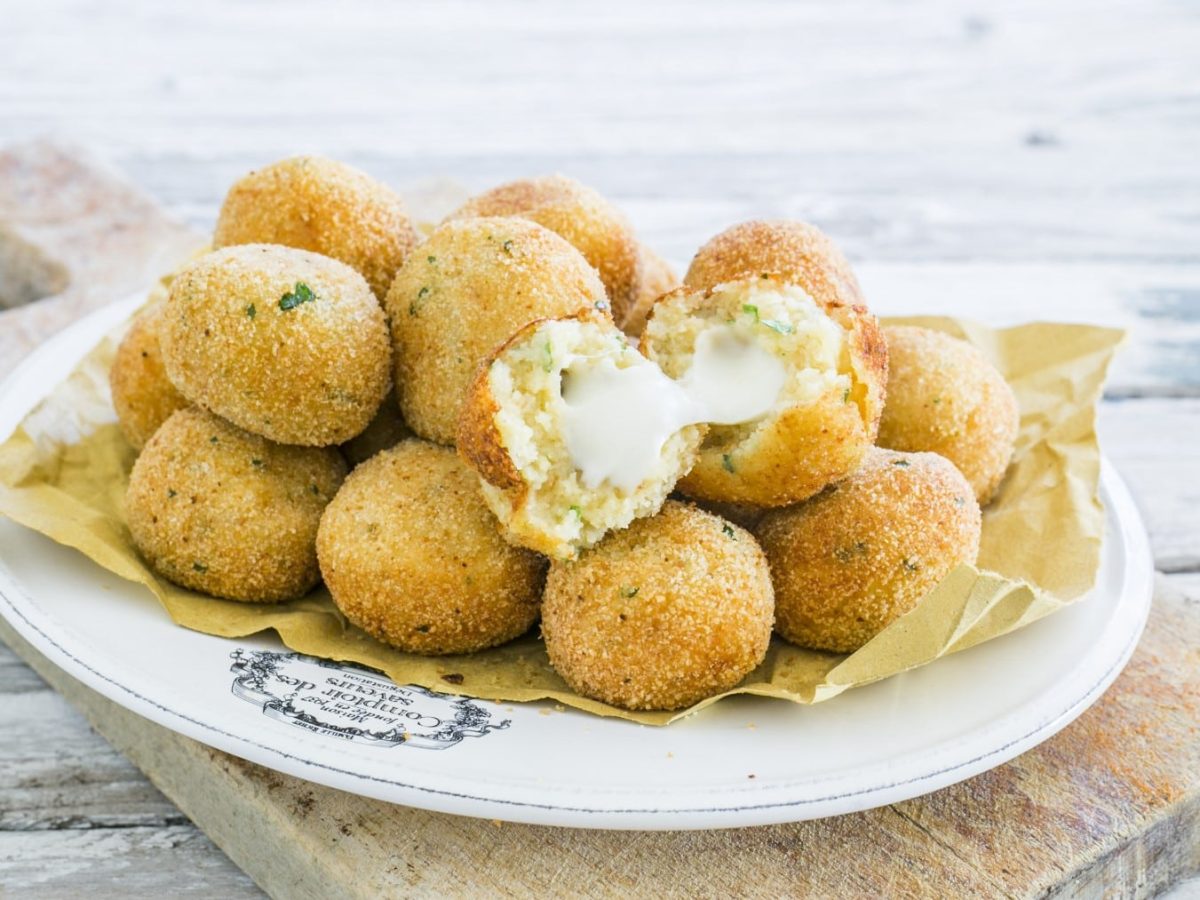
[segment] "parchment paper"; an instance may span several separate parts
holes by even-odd
[[[879,680],[1012,631],[1058,610],[1093,586],[1099,564],[1104,518],[1098,494],[1099,452],[1094,429],[1095,406],[1121,331],[1089,326],[1039,323],[998,330],[951,318],[888,319],[940,329],[971,341],[993,360],[1015,390],[1022,414],[1017,452],[997,498],[984,512],[979,567],[960,566],[909,612],[852,655],[807,651],[774,638],[764,662],[735,689],[680,712],[628,712],[574,694],[550,667],[537,630],[503,647],[470,655],[426,659],[389,648],[345,621],[322,586],[302,599],[279,605],[244,604],[207,597],[169,584],[143,563],[131,542],[121,505],[134,455],[117,428],[108,391],[108,370],[120,335],[107,336],[0,447],[0,513],[81,552],[116,575],[148,586],[179,626],[234,639],[273,628],[288,647],[310,655],[359,663],[382,671],[397,682],[486,699],[516,701],[547,699],[590,712],[659,726],[733,694],[748,693],[808,704],[827,700],[850,688]]]

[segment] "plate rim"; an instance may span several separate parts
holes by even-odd
[[[1122,539],[1124,552],[1120,596],[1104,626],[1107,630],[1122,613],[1135,619],[1120,652],[1104,654],[1109,663],[1093,684],[1039,720],[1030,730],[965,760],[882,784],[875,783],[818,796],[700,807],[621,807],[532,801],[475,794],[389,779],[304,758],[183,714],[106,674],[71,652],[67,645],[83,642],[58,627],[0,559],[0,612],[15,631],[51,662],[109,700],[161,726],[228,753],[305,780],[383,800],[442,812],[546,825],[618,829],[701,829],[773,824],[873,808],[928,793],[998,766],[1056,734],[1096,701],[1125,667],[1139,640],[1149,612],[1153,589],[1153,564],[1147,531],[1127,486],[1107,458],[1102,458],[1101,488],[1107,502],[1106,525],[1120,525],[1105,540]],[[24,378],[72,334],[94,331],[96,321],[108,319],[143,293],[104,306],[54,335],[26,357],[0,385],[0,408]],[[761,786],[760,796],[788,789],[768,781]],[[26,614],[26,608],[40,618],[43,628]],[[40,392],[30,403],[30,409],[45,395]],[[852,798],[871,801],[845,803]]]

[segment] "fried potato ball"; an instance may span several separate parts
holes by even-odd
[[[506,642],[528,630],[538,617],[546,562],[534,553],[507,545],[497,532],[494,520],[480,496],[476,476],[449,449],[412,438],[378,454],[354,470],[322,518],[317,543],[322,575],[336,603],[349,620],[375,637],[404,651],[430,655],[472,652]]]
[[[417,236],[400,199],[391,189],[351,166],[318,156],[301,156],[282,160],[245,175],[230,188],[219,213],[213,239],[214,248],[244,244],[277,244],[318,253],[345,263],[364,276],[378,300],[382,301],[397,270],[417,242]]]
[[[642,351],[671,377],[680,380],[692,366],[701,335],[712,329],[724,329],[735,341],[759,347],[781,362],[787,376],[772,408],[763,417],[739,424],[710,426],[695,467],[678,483],[680,492],[699,500],[773,507],[801,501],[853,471],[874,442],[886,385],[887,357],[875,318],[864,308],[816,300],[801,287],[774,276],[755,276],[704,290],[681,289],[657,301],[641,340]]]
[[[735,686],[763,660],[770,640],[774,605],[769,570],[762,551],[747,531],[689,505],[669,500],[658,515],[636,521],[628,529],[614,533],[572,562],[552,562],[544,593],[542,629],[551,664],[576,692],[627,709],[675,709],[685,707]]]
[[[317,254],[280,246],[251,244],[225,248],[206,255],[179,271],[170,287],[162,332],[163,354],[168,376],[186,398],[242,427],[281,443],[320,446],[342,443],[362,432],[375,415],[390,386],[391,356],[385,315],[362,277],[347,265]]]
[[[140,450],[159,427],[176,411],[187,406],[188,402],[169,380],[163,364],[160,337],[164,308],[158,303],[137,316],[119,345],[110,372],[110,390],[120,429],[132,447]]]
[[[135,544],[155,570],[176,584],[219,597],[248,602],[275,602],[303,596],[319,581],[315,542],[321,513],[337,491],[346,473],[345,463],[336,449],[284,446],[238,428],[201,409],[189,408],[174,413],[154,434],[132,468],[125,500],[127,520]]]
[[[1015,394],[995,367],[973,345],[936,330],[909,326],[891,326],[883,329],[890,360],[888,395],[880,423],[878,444],[892,449],[912,452],[931,451],[947,458],[967,477],[980,504],[985,504],[996,494],[1012,456],[1020,420]]]
[[[482,217],[448,221],[437,228],[400,270],[387,297],[395,355],[395,382],[404,419],[417,435],[439,443],[452,445],[463,400],[479,365],[494,349],[522,327],[535,319],[587,313],[606,320],[610,315],[604,289],[594,269],[567,241],[540,225],[522,219]]]
[[[352,468],[372,457],[380,451],[392,448],[403,440],[412,436],[412,432],[404,422],[394,392],[391,392],[382,402],[376,415],[361,434],[340,445],[340,450]]]
[[[733,226],[708,241],[695,255],[684,278],[684,285],[693,289],[705,289],[741,278],[756,277],[764,273],[776,274],[801,287],[819,304],[863,304],[861,290],[849,264],[840,250],[823,232],[808,223],[778,220],[774,221],[751,221]]]
[[[600,540],[608,531],[658,511],[680,476],[692,466],[704,431],[701,425],[689,425],[666,437],[649,472],[633,488],[623,488],[605,480],[591,485],[572,459],[567,440],[567,409],[562,390],[575,361],[608,361],[617,371],[652,365],[629,344],[627,338],[608,321],[583,318],[537,321],[526,326],[495,352],[478,373],[467,396],[458,431],[458,449],[464,460],[479,473],[484,497],[511,542],[559,558],[569,558]]]
[[[517,180],[497,187],[471,199],[448,218],[452,219],[485,216],[516,216],[536,222],[561,236],[577,249],[598,272],[612,306],[614,322],[621,323],[637,299],[640,288],[642,256],[632,229],[624,215],[594,190],[562,174]]]
[[[680,286],[680,279],[668,263],[644,245],[638,245],[642,261],[642,275],[634,302],[619,325],[625,333],[633,337],[639,337],[644,329],[647,318],[654,303],[657,299]]]
[[[862,646],[897,618],[914,608],[920,599],[958,565],[974,563],[979,549],[981,514],[969,484],[951,462],[933,453],[908,454],[873,448],[858,471],[805,503],[769,512],[754,530],[770,563],[776,598],[776,630],[786,639],[804,647],[848,653]]]

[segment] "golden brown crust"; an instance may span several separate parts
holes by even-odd
[[[380,453],[353,471],[322,517],[317,542],[322,574],[335,602],[349,620],[377,638],[408,652],[424,654],[469,653],[505,642],[527,631],[538,617],[546,561],[531,552],[508,546],[496,531],[495,521],[480,496],[477,478],[449,449],[412,438]]]
[[[1014,392],[993,365],[977,349],[966,342],[934,330],[909,326],[890,326],[883,331],[893,360],[889,382],[889,396],[879,427],[879,445],[898,450],[936,452],[953,462],[971,483],[977,500],[985,505],[997,491],[1011,459],[1021,420]]]
[[[620,322],[621,329],[630,337],[639,337],[644,329],[647,319],[654,304],[660,297],[680,287],[680,279],[671,266],[653,251],[641,243],[639,249],[642,262],[642,274],[635,300]]]
[[[636,521],[627,529],[613,533],[572,562],[552,562],[543,602],[543,635],[552,665],[574,690],[586,696],[629,709],[673,709],[685,707],[736,685],[762,661],[769,643],[773,617],[772,587],[765,557],[751,535],[739,527],[688,504],[668,501],[657,516]]]
[[[575,247],[598,272],[612,306],[613,320],[620,324],[637,299],[642,276],[642,257],[632,230],[624,215],[594,190],[562,174],[517,180],[496,187],[469,200],[447,219],[487,216],[518,216],[537,223],[560,235]]]
[[[824,304],[859,304],[863,302],[860,288],[847,260],[831,239],[814,226],[803,222],[780,220],[769,221],[753,220],[730,227],[707,242],[695,255],[684,278],[684,285],[693,289],[710,288],[722,283],[772,272],[802,287],[818,302]]]
[[[538,318],[566,316],[582,312],[601,317],[610,316],[603,286],[594,270],[573,246],[555,233],[535,223],[517,218],[469,218],[444,222],[398,272],[387,298],[395,356],[395,383],[406,422],[418,435],[443,444],[454,443],[459,413],[479,365],[499,345],[526,324]]]
[[[856,473],[802,504],[769,512],[754,530],[769,560],[776,594],[776,630],[791,642],[818,649],[852,653],[906,612],[958,565],[976,561],[982,519],[968,483],[950,462],[932,453],[908,454],[873,448]]]
[[[525,339],[545,319],[538,319],[523,327],[507,341],[498,347],[479,368],[469,390],[460,415],[457,432],[457,448],[461,458],[487,482],[505,491],[518,490],[518,495],[513,497],[514,504],[519,502],[523,493],[524,482],[504,444],[495,420],[499,407],[492,393],[489,376],[491,363],[511,345]]]
[[[339,449],[352,468],[372,457],[380,451],[392,448],[401,441],[412,436],[412,432],[404,422],[394,391],[385,397],[373,419],[361,433],[340,445]]]
[[[187,406],[188,402],[169,380],[162,359],[160,331],[163,319],[163,305],[157,304],[137,316],[119,345],[110,372],[110,386],[113,403],[122,432],[133,448],[140,450],[154,433],[174,412]]]
[[[345,263],[364,276],[378,300],[382,301],[398,268],[418,241],[400,198],[391,189],[351,166],[318,156],[302,156],[285,159],[254,171],[235,182],[224,199],[213,234],[213,249],[240,244],[277,244],[318,253]]]
[[[339,444],[362,432],[374,417],[390,386],[391,357],[386,318],[361,275],[342,263],[317,254],[275,245],[239,245],[218,250],[197,259],[178,273],[170,287],[162,333],[163,358],[169,378],[186,398],[246,429],[282,443],[315,446]]]
[[[315,543],[321,512],[340,487],[347,465],[335,449],[284,446],[242,430],[201,409],[187,408],[172,415],[155,433],[133,466],[125,499],[126,515],[133,541],[150,564],[164,577],[182,586],[224,598],[250,602],[275,602],[304,595],[319,580]]]
[[[856,469],[875,440],[884,403],[888,368],[887,349],[877,320],[864,305],[813,297],[819,308],[843,329],[846,338],[840,367],[852,377],[850,390],[834,386],[807,405],[788,407],[763,423],[749,439],[727,429],[712,428],[693,469],[678,484],[679,491],[697,500],[773,508],[799,502]],[[787,276],[765,272],[724,285],[699,290],[684,286],[661,297],[652,309],[649,321],[668,304],[681,304],[688,309],[705,309],[722,291],[752,284],[783,286],[790,283]],[[641,351],[651,358],[656,358],[649,330],[641,338]]]

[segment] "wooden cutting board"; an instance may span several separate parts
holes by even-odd
[[[1055,738],[1004,766],[926,797],[855,815],[792,825],[692,833],[604,832],[514,825],[430,813],[356,797],[264,769],[172,733],[111,703],[51,665],[0,620],[0,637],[86,716],[94,728],[136,765],[267,892],[283,897],[447,896],[489,894],[820,896],[1077,896],[1108,892],[1149,896],[1200,868],[1200,608],[1197,578],[1190,575],[1160,576],[1148,629],[1129,667],[1100,701]],[[0,302],[23,304],[0,314],[0,377],[45,338],[89,309],[144,285],[201,242],[130,185],[60,147],[37,145],[0,154]],[[1191,511],[1179,529],[1197,526]]]

